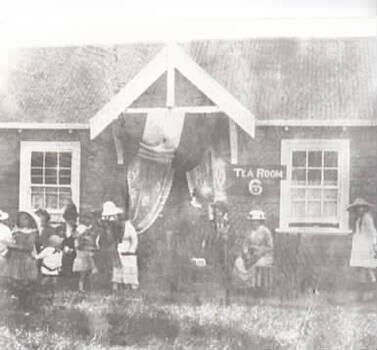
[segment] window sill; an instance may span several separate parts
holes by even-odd
[[[318,227],[320,228],[311,227],[309,228],[278,228],[274,231],[277,233],[290,234],[298,234],[319,235],[325,235],[330,236],[328,235],[339,236],[346,236],[352,233],[352,230],[344,230],[328,228]]]

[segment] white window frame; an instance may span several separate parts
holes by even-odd
[[[287,166],[287,179],[281,181],[280,202],[280,226],[279,231],[314,231],[319,233],[332,231],[337,232],[349,232],[349,223],[348,212],[346,208],[349,202],[350,176],[350,141],[347,139],[283,139],[281,145],[281,164]],[[292,163],[292,155],[294,151],[304,150],[309,149],[315,151],[334,151],[338,152],[338,177],[339,181],[338,194],[339,228],[311,227],[289,227],[290,222],[291,202],[290,190]]]
[[[33,210],[31,200],[31,156],[32,152],[72,152],[71,184],[73,202],[79,207],[80,203],[80,172],[81,164],[80,160],[81,152],[80,142],[60,142],[48,141],[44,142],[36,141],[22,141],[20,145],[20,171],[19,194],[19,209],[29,211],[29,212]],[[62,214],[62,210],[52,210],[50,214]]]

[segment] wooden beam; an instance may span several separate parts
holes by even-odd
[[[174,58],[176,68],[195,86],[200,90],[222,110],[239,125],[245,131],[252,137],[254,137],[255,131],[255,119],[254,115],[223,87],[185,53],[176,44],[175,46]]]
[[[367,120],[359,119],[353,118],[355,119],[286,119],[288,120],[282,119],[261,120],[257,120],[257,126],[273,126],[309,127],[358,127],[373,126],[377,126],[377,120]]]
[[[90,125],[91,139],[94,139],[100,133],[129,106],[161,76],[167,69],[167,48],[165,48],[158,53],[156,57],[141,70],[133,79],[112,98],[110,102],[104,105],[102,109],[97,112],[90,120]]]
[[[221,111],[219,107],[215,106],[183,106],[181,107],[174,107],[173,110],[185,113],[196,113],[200,114],[205,113],[211,114],[209,113],[221,113]],[[145,114],[152,113],[158,111],[166,111],[167,107],[147,107],[145,108],[129,108],[123,113],[128,114]]]
[[[45,122],[47,123],[39,122],[0,122],[0,129],[16,129],[47,130],[84,130],[89,129],[89,123],[53,123]]]
[[[171,108],[175,106],[175,74],[174,57],[174,53],[173,44],[168,44],[168,49],[167,60],[168,58],[167,67],[168,65],[167,72],[167,77],[166,102],[166,106]]]
[[[124,151],[122,142],[119,138],[116,133],[117,132],[115,123],[113,123],[112,126],[112,132],[115,146],[117,158],[117,164],[119,165],[123,165],[124,163]]]
[[[233,120],[229,118],[229,131],[230,151],[230,160],[231,164],[237,164],[238,162],[238,137],[237,126]]]

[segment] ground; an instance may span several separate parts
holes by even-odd
[[[173,302],[160,297],[147,295],[141,292],[130,292],[120,296],[112,296],[104,293],[94,292],[85,296],[69,291],[56,293],[53,304],[42,303],[29,316],[18,310],[14,300],[4,293],[1,299],[2,316],[0,323],[0,349],[80,350],[114,349],[159,349],[163,350],[182,349],[255,349],[261,350],[286,349],[345,349],[377,349],[377,315],[375,302],[359,304],[343,298],[342,303],[329,300],[328,296],[314,294],[292,301],[281,302],[275,299],[236,299],[230,306],[222,305],[214,301],[204,301],[199,305],[183,298]]]

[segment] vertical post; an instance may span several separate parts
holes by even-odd
[[[237,126],[231,118],[228,118],[229,122],[229,133],[230,153],[230,160],[231,164],[237,164],[238,162],[238,139]]]

